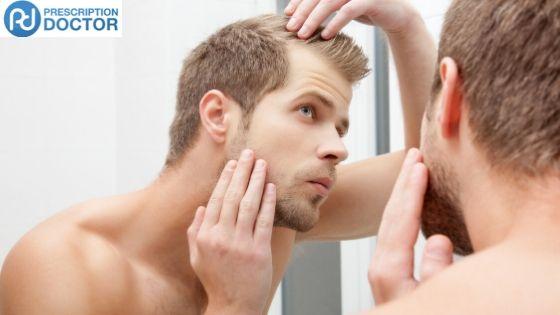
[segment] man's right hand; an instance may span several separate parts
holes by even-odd
[[[188,230],[188,235],[191,265],[208,294],[208,305],[205,314],[262,314],[265,310],[272,279],[271,237],[274,217],[276,198],[275,186],[271,183],[265,186],[266,164],[264,160],[254,161],[254,152],[245,149],[239,161],[228,161],[206,207],[199,207],[192,223]]]

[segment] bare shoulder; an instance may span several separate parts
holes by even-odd
[[[560,289],[560,274],[557,270],[560,260],[560,255],[552,253],[525,252],[521,249],[517,251],[511,248],[502,247],[480,253],[464,259],[423,284],[415,291],[407,297],[377,309],[373,314],[449,314],[451,309],[453,314],[461,315],[484,314],[510,315],[515,314],[560,314],[560,300],[556,297]]]
[[[126,262],[109,242],[70,223],[55,222],[40,225],[28,233],[15,245],[6,258],[0,276],[0,313],[4,315],[19,314],[70,314],[119,313],[117,301],[122,301],[123,295],[126,294],[127,270]]]

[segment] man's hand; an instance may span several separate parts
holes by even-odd
[[[254,161],[253,151],[245,150],[239,161],[228,161],[206,207],[199,208],[191,225],[188,230],[188,236],[190,252],[190,260],[193,268],[207,292],[209,301],[205,314],[262,314],[270,291],[272,274],[271,237],[274,217],[276,198],[275,185],[267,184],[265,189],[266,163],[262,160]]]
[[[407,155],[389,201],[385,209],[379,230],[375,252],[369,271],[368,279],[377,305],[382,304],[405,295],[417,287],[420,283],[413,277],[414,263],[414,245],[418,236],[424,196],[428,181],[428,174],[427,169],[423,163],[421,153],[416,149],[411,149]],[[446,236],[440,235],[434,235],[428,239],[425,247],[420,274],[420,279],[424,281],[444,269],[452,263],[452,244]]]
[[[419,16],[414,7],[405,0],[291,0],[287,6],[284,13],[292,17],[287,25],[287,29],[291,31],[298,31],[299,38],[308,38],[332,13],[337,12],[336,16],[327,24],[321,34],[323,38],[330,39],[352,20],[356,20],[365,24],[378,26],[388,33],[399,33],[405,30],[410,22]]]

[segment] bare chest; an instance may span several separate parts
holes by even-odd
[[[151,276],[143,276],[138,279],[133,300],[135,314],[156,314],[160,315],[191,314],[201,314],[206,304],[206,299],[204,291],[200,285],[196,282],[187,285],[177,284],[180,282]]]

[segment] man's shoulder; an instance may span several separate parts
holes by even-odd
[[[0,305],[4,308],[8,307],[13,309],[3,310],[6,314],[17,313],[15,309],[36,307],[40,313],[40,308],[63,312],[72,310],[73,305],[82,312],[89,307],[92,299],[101,298],[108,302],[107,297],[115,298],[123,294],[125,281],[121,280],[126,273],[126,262],[109,242],[97,235],[68,222],[61,223],[56,220],[38,226],[25,235],[11,250],[4,262],[0,276]]]
[[[402,312],[420,314],[449,314],[450,310],[455,314],[462,314],[469,315],[475,313],[498,314],[560,314],[560,302],[557,298],[557,293],[560,288],[560,277],[554,267],[560,263],[560,259],[555,260],[545,255],[539,256],[532,253],[515,252],[506,248],[495,248],[463,259],[422,284],[411,294],[402,300],[398,300],[378,309],[379,314],[402,314]]]

